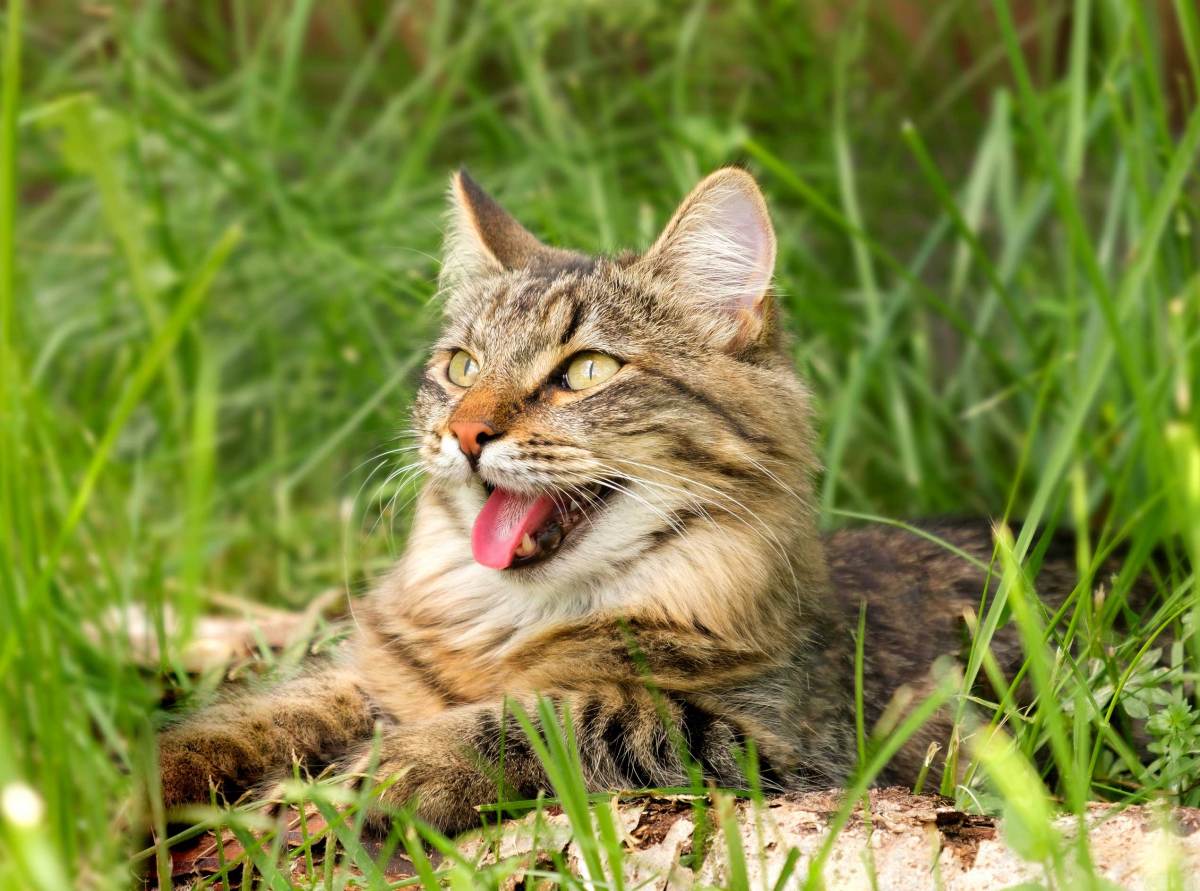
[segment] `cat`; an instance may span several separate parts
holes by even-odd
[[[209,800],[211,786],[229,799],[290,772],[296,759],[312,774],[327,767],[388,784],[371,819],[385,824],[390,808],[409,807],[432,826],[451,834],[479,824],[478,807],[506,794],[530,799],[550,784],[513,711],[519,707],[537,721],[536,696],[544,694],[573,718],[585,780],[593,790],[687,785],[697,770],[718,785],[745,789],[743,751],[752,740],[767,789],[829,788],[844,783],[856,764],[854,632],[866,601],[864,712],[870,728],[902,687],[920,698],[936,657],[965,651],[964,610],[975,607],[989,583],[983,569],[994,553],[986,522],[934,524],[923,534],[879,525],[820,535],[812,484],[816,474],[811,399],[792,367],[778,303],[771,295],[777,241],[762,193],[747,171],[725,167],[697,184],[647,251],[602,258],[542,244],[461,170],[450,179],[450,219],[440,281],[446,319],[416,394],[412,418],[426,475],[404,555],[354,612],[354,633],[341,652],[270,688],[233,694],[167,728],[160,736],[160,784],[166,806]],[[949,719],[937,716],[908,742],[879,779],[912,783],[933,744],[947,742]],[[1074,585],[1070,555],[1050,553],[1039,582],[1064,594]],[[1014,671],[1021,648],[1003,631],[992,644],[1002,670]]]

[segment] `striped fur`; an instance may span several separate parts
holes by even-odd
[[[376,778],[391,781],[384,803],[413,806],[432,824],[453,832],[478,822],[474,807],[506,794],[529,798],[548,785],[505,705],[510,696],[532,711],[534,695],[547,694],[574,715],[587,782],[594,789],[680,784],[688,779],[688,758],[710,781],[740,786],[737,751],[753,738],[767,782],[781,788],[838,784],[855,762],[851,634],[862,600],[869,601],[867,710],[874,719],[903,684],[920,691],[933,658],[962,648],[962,607],[976,603],[986,583],[972,564],[919,537],[888,528],[842,532],[823,542],[816,531],[812,479],[815,472],[808,393],[794,373],[768,287],[776,243],[758,187],[744,171],[722,170],[700,183],[647,254],[595,258],[543,246],[463,174],[455,177],[443,289],[447,317],[414,403],[413,428],[427,476],[405,555],[356,612],[356,632],[340,659],[267,691],[224,700],[167,730],[161,739],[163,792],[168,805],[206,797],[210,780],[231,795],[301,762],[311,771],[330,764],[362,774],[370,764],[374,727],[382,734]],[[540,564],[497,572],[473,561],[470,529],[485,500],[484,483],[594,501],[587,484],[600,484],[604,499],[558,553]],[[555,384],[565,362],[580,350],[602,350],[623,362],[620,372],[591,390],[575,392]],[[485,417],[501,432],[471,467],[447,430],[452,418]],[[901,780],[916,773],[929,741],[943,740],[947,728],[936,721],[897,758],[886,779]],[[943,526],[938,532],[986,563],[992,550],[985,525]],[[466,391],[448,381],[446,366],[457,349],[469,349],[481,364],[479,380]],[[1018,650],[1000,638],[1002,664],[1013,664]]]

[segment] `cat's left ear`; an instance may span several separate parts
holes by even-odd
[[[439,283],[443,289],[465,280],[515,269],[562,265],[578,255],[545,245],[524,227],[461,168],[452,175],[449,190],[449,223],[445,241]]]
[[[765,309],[776,256],[776,240],[764,198],[753,176],[738,168],[723,168],[703,179],[684,200],[660,236],[639,262],[653,274],[666,277],[681,297],[697,303],[714,318],[717,335],[724,337],[729,347],[755,342],[762,333]]]

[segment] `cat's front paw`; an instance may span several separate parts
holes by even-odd
[[[159,738],[159,773],[163,805],[169,808],[188,804],[209,803],[213,790],[228,797],[243,791],[250,784],[246,779],[259,759],[243,740],[228,732],[212,732],[201,734],[182,732],[168,732]]]
[[[185,748],[163,743],[160,747],[159,758],[159,775],[163,805],[169,808],[191,803],[209,801],[210,787],[215,781],[213,766],[205,757]]]
[[[474,764],[448,748],[439,750],[436,739],[413,738],[385,740],[376,765],[372,769],[372,755],[363,755],[353,766],[351,772],[360,788],[364,785],[375,791],[367,821],[375,830],[386,831],[396,813],[404,811],[444,833],[454,834],[480,825],[480,816],[475,807],[496,801],[496,785]]]

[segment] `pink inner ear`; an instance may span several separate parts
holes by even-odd
[[[725,168],[710,175],[693,189],[646,257],[656,273],[668,275],[698,309],[714,310],[738,316],[740,326],[752,323],[762,310],[764,297],[770,284],[775,260],[775,238],[765,203],[754,179],[747,172],[734,168]]]
[[[741,293],[729,295],[737,308],[758,308],[770,280],[773,263],[771,238],[763,223],[760,212],[751,199],[738,190],[726,198],[721,209],[726,218],[731,238],[738,244],[747,261],[744,267]]]
[[[757,196],[747,192],[743,183],[735,182],[714,183],[710,193],[687,211],[687,218],[679,233],[678,258],[684,275],[703,284],[710,298],[728,310],[758,309],[769,284],[774,265],[774,241],[769,222]]]

